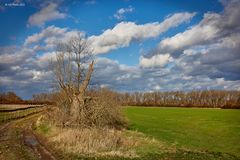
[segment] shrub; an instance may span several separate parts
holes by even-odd
[[[70,103],[66,97],[64,97],[64,94],[59,93],[59,95],[57,99],[56,100],[58,107],[58,108],[54,110],[54,114],[50,114],[50,118],[54,124],[59,125],[63,127],[70,127],[87,128],[98,127],[96,128],[106,127],[119,129],[125,127],[126,127],[126,122],[121,112],[119,103],[118,103],[116,94],[112,91],[108,89],[98,89],[100,90],[95,90],[89,91],[87,95],[84,98],[84,105],[80,106],[79,116],[78,117],[77,121],[72,121],[71,117],[69,114],[69,109]]]

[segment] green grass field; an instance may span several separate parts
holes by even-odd
[[[193,108],[168,108],[160,107],[162,108],[152,107],[127,107],[123,109],[129,121],[131,130],[136,130],[142,132],[159,140],[165,142],[170,145],[174,144],[178,148],[184,148],[192,150],[226,153],[240,157],[240,110],[207,109]]]

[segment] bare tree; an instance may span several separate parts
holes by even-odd
[[[86,90],[89,84],[94,67],[94,62],[92,58],[91,50],[87,41],[80,35],[78,35],[65,42],[62,42],[57,45],[56,52],[56,59],[52,61],[53,68],[56,78],[58,85],[63,93],[62,96],[61,102],[67,110],[66,111],[70,118],[72,122],[79,120],[79,117],[83,108],[85,104],[84,97]]]
[[[240,108],[240,93],[239,91],[217,90],[204,90],[206,91],[196,90],[198,91],[193,91],[185,92],[181,91],[163,92],[152,92],[150,93],[146,92],[124,93],[118,93],[118,100],[119,98],[121,104],[124,105],[150,106],[165,106],[194,107],[198,107],[227,108]]]

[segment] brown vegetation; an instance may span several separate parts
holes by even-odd
[[[4,93],[0,93],[0,104],[20,104],[35,105],[50,104],[54,104],[54,103],[53,99],[46,98],[42,98],[42,96],[42,94],[36,94],[36,96],[34,94],[33,99],[34,100],[24,100],[22,99],[18,96],[17,96],[15,92],[2,92]],[[44,96],[45,94],[45,97],[50,97],[53,95],[51,94],[43,93]],[[34,98],[36,97],[41,97],[41,98]]]
[[[180,91],[170,92],[153,92],[149,93],[139,92],[131,93],[119,94],[118,97],[122,105],[146,106],[167,106],[174,107],[172,106],[179,107],[195,107],[216,108],[240,108],[240,91],[234,91],[212,90],[207,90],[205,91],[198,91],[184,92]]]
[[[148,137],[142,133],[134,131],[122,130],[117,130],[113,128],[106,127],[98,128],[94,127],[90,128],[63,128],[52,125],[49,124],[47,119],[42,116],[37,121],[35,125],[36,129],[39,133],[47,134],[48,140],[48,144],[55,147],[56,151],[60,153],[63,157],[64,155],[68,156],[61,159],[78,159],[77,157],[81,157],[80,159],[84,157],[93,157],[97,158],[104,157],[121,157],[120,159],[124,157],[130,158],[134,158],[139,157],[139,150],[144,149],[154,148],[161,151],[170,151],[164,143],[157,140],[153,138]],[[62,153],[66,153],[63,155]]]
[[[72,129],[64,129],[60,131],[60,134],[56,134],[58,135],[51,137],[51,141],[58,144],[57,148],[68,153],[79,154],[84,154],[103,155],[122,156],[126,157],[131,156],[136,156],[136,153],[133,152],[131,148],[135,147],[137,144],[136,140],[135,140],[131,137],[127,137],[123,135],[123,132],[118,130],[105,128],[99,129],[101,128],[81,129],[76,129],[70,128]]]
[[[17,104],[25,102],[18,96],[13,92],[8,92],[4,93],[0,93],[0,104]]]
[[[86,40],[81,36],[81,35],[75,36],[77,37],[72,37],[69,41],[61,43],[57,46],[56,55],[56,59],[52,61],[53,70],[60,90],[56,95],[55,100],[56,103],[59,108],[55,115],[58,117],[56,122],[64,126],[76,126],[85,128],[88,127],[101,127],[106,126],[113,127],[117,127],[117,128],[123,124],[121,114],[118,108],[118,104],[113,101],[114,100],[111,96],[111,94],[108,95],[109,99],[104,98],[104,94],[108,94],[106,92],[102,92],[94,97],[90,95],[87,96],[87,88],[90,82],[91,76],[93,72],[94,68],[94,62],[91,57],[91,50]]]
[[[45,93],[33,94],[32,96],[32,100],[30,100],[34,103],[47,104],[54,104],[54,105],[56,104],[55,101],[58,94],[57,92],[53,93]]]
[[[52,64],[54,73],[59,86],[61,91],[61,96],[62,102],[57,104],[60,108],[64,108],[69,116],[72,122],[70,123],[80,122],[82,121],[81,114],[83,114],[82,110],[85,105],[84,95],[88,85],[93,71],[94,61],[90,61],[90,52],[89,47],[86,41],[79,35],[76,37],[72,37],[69,41],[60,43],[58,44],[56,52],[56,60],[53,60]],[[88,65],[88,69],[84,66]]]
[[[114,101],[124,106],[155,106],[178,107],[191,107],[214,108],[240,108],[240,91],[230,91],[216,90],[198,91],[184,92],[180,91],[166,92],[144,92],[124,93],[120,93],[108,90],[113,96],[114,94]],[[93,95],[97,93],[96,90],[91,90],[93,91],[88,91],[87,95]],[[50,97],[53,95],[49,94],[50,95],[46,97]],[[103,89],[101,90],[105,90],[107,89]]]
[[[81,107],[81,111],[79,117],[80,115],[81,120],[76,123],[69,123],[73,121],[72,120],[69,116],[68,104],[61,105],[53,110],[55,114],[49,113],[49,117],[54,124],[58,126],[64,127],[65,126],[75,126],[83,128],[90,128],[95,127],[99,128],[104,127],[115,128],[119,129],[124,127],[126,126],[126,122],[121,112],[120,103],[116,100],[118,99],[117,94],[116,94],[110,90],[106,89],[98,89],[100,90],[96,90],[88,91],[84,97],[84,103],[85,105]],[[58,95],[55,100],[54,101],[55,103],[60,104],[64,103],[62,96],[63,97],[64,97],[64,93],[58,93]],[[57,95],[55,92],[54,95]]]

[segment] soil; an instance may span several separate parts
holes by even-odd
[[[10,121],[12,122],[5,123],[0,126],[0,159],[3,160],[56,160],[55,156],[53,155],[45,144],[45,142],[33,132],[32,127],[32,123],[43,113],[39,113],[39,114],[32,115],[21,119]]]

